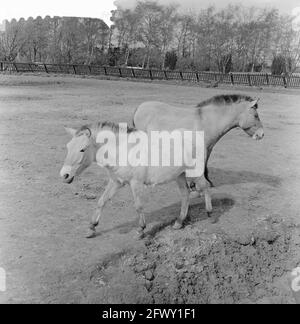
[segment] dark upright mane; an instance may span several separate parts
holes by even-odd
[[[99,122],[95,124],[84,125],[78,129],[76,135],[77,135],[84,131],[89,130],[91,133],[93,129],[108,128],[111,130],[116,133],[119,132],[120,128],[121,127],[117,124],[112,122],[106,121],[104,122]],[[127,127],[127,133],[129,134],[133,132],[137,131],[137,129],[129,127]]]
[[[198,104],[198,105],[195,107],[200,108],[213,104],[214,105],[229,105],[234,103],[238,103],[242,101],[246,101],[250,102],[254,100],[254,99],[249,96],[237,94],[232,94],[230,95],[221,95],[215,96]]]
[[[105,128],[105,127],[109,128],[113,131],[115,132],[119,132],[120,128],[119,124],[114,123],[112,122],[107,121],[103,122],[99,122],[98,124],[98,128]],[[132,128],[128,126],[127,127],[127,133],[129,134],[137,131],[137,129],[136,128]]]

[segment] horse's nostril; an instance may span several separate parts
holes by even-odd
[[[65,181],[66,180],[69,178],[69,174],[65,174],[64,177]]]

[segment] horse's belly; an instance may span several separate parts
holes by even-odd
[[[146,170],[145,172],[146,167],[133,167],[129,166],[123,167],[117,166],[119,167],[115,167],[108,169],[110,176],[110,177],[122,183],[129,183],[134,179],[139,181],[143,183],[146,179]]]
[[[159,185],[167,183],[177,179],[178,176],[182,174],[185,170],[185,168],[183,167],[149,167],[148,170],[147,178],[146,183],[148,185]]]

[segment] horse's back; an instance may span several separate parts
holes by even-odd
[[[160,102],[145,102],[139,106],[135,113],[134,118],[134,123],[136,128],[142,130],[146,131],[153,130],[173,130],[177,128],[186,128],[191,129],[195,122],[196,109],[191,107],[181,107],[175,106]]]

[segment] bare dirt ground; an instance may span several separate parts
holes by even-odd
[[[300,91],[272,89],[262,91],[253,89],[206,89],[195,86],[170,85],[165,83],[144,83],[87,79],[56,76],[0,75],[0,173],[0,264],[7,272],[7,292],[0,294],[0,303],[158,303],[295,303],[288,282],[289,272],[299,264],[300,226]],[[95,166],[84,173],[80,179],[70,186],[62,184],[58,175],[66,154],[65,145],[69,139],[62,126],[77,126],[97,120],[131,123],[132,114],[138,105],[144,101],[155,100],[193,107],[199,102],[214,95],[231,92],[244,93],[260,97],[260,115],[265,127],[265,140],[256,143],[240,130],[234,130],[217,145],[210,162],[211,177],[217,187],[212,190],[214,211],[218,219],[217,224],[211,224],[205,215],[203,198],[193,200],[187,225],[183,230],[174,232],[170,226],[180,211],[180,197],[174,184],[147,190],[147,205],[148,239],[137,242],[135,235],[137,220],[129,188],[124,188],[107,208],[96,238],[88,241],[85,236],[90,217],[96,207],[96,199],[104,190],[107,179],[104,171]]]

